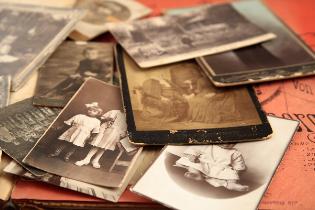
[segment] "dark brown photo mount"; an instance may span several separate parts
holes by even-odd
[[[167,130],[145,131],[138,131],[136,127],[130,98],[129,89],[127,81],[123,55],[124,51],[120,45],[117,45],[115,49],[116,62],[120,75],[121,90],[123,99],[123,103],[126,115],[127,123],[127,129],[129,138],[132,143],[140,145],[159,145],[172,144],[176,145],[191,144],[229,143],[232,143],[254,141],[268,139],[272,133],[272,129],[268,121],[265,113],[264,113],[252,87],[246,87],[262,123],[257,125],[234,127],[204,129],[178,130]]]
[[[241,85],[249,84],[253,84],[273,81],[287,79],[297,78],[302,77],[311,76],[315,74],[315,62],[307,64],[300,64],[292,66],[275,67],[273,68],[265,69],[249,72],[245,72],[232,74],[220,75],[212,75],[205,66],[202,60],[197,58],[196,60],[199,65],[203,71],[215,86],[220,87],[225,87]]]

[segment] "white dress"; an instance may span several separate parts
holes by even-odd
[[[70,142],[77,146],[82,147],[84,147],[86,140],[90,137],[91,133],[99,133],[100,129],[100,122],[101,121],[96,118],[87,116],[82,114],[78,114],[66,121],[64,123],[68,125],[71,125],[71,128],[70,128],[61,135],[58,139]]]
[[[91,145],[107,150],[111,150],[114,151],[116,147],[116,145],[120,139],[121,135],[122,135],[126,132],[127,128],[126,119],[124,113],[119,110],[112,110],[108,112],[107,112],[101,117],[106,118],[114,119],[114,120],[113,124],[109,127],[107,127],[107,123],[103,123],[101,126],[100,131],[96,136],[91,142]]]
[[[245,170],[246,168],[245,162],[243,158],[241,153],[236,149],[225,149],[219,146],[215,145],[211,145],[207,146],[194,146],[190,147],[183,153],[190,155],[198,157],[200,163],[193,163],[192,166],[198,170],[199,169],[202,173],[208,177],[213,178],[225,180],[239,180],[238,171]],[[197,168],[196,165],[200,166]]]

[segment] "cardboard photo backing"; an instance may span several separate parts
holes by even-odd
[[[121,80],[121,89],[128,127],[127,127],[129,138],[132,143],[143,145],[184,144],[202,144],[235,142],[259,140],[266,139],[272,134],[272,130],[252,88],[248,87],[221,89],[215,88],[193,60],[180,63],[152,68],[145,71],[138,67],[134,61],[126,54],[120,46],[116,47],[117,68],[120,72]]]

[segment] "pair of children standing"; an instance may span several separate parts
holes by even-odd
[[[100,168],[100,164],[99,161],[102,156],[106,150],[110,150],[114,151],[119,140],[126,135],[126,131],[127,127],[125,118],[123,112],[120,110],[114,110],[108,111],[102,116],[103,110],[99,107],[97,101],[90,104],[86,104],[87,110],[87,115],[82,114],[78,114],[72,117],[68,120],[64,122],[71,127],[62,134],[58,139],[60,140],[57,148],[53,153],[49,154],[49,157],[55,157],[60,155],[62,151],[63,151],[69,147],[71,147],[69,151],[68,151],[63,159],[68,162],[72,154],[78,149],[84,147],[88,139],[92,138],[91,144],[92,148],[84,159],[76,162],[75,164],[79,166],[86,165],[90,163],[93,157],[92,164],[94,168]],[[98,117],[101,116],[101,118],[104,122],[102,124]]]

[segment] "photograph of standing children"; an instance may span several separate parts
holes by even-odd
[[[67,147],[71,147],[70,151],[65,154],[64,160],[69,161],[71,155],[80,147],[84,147],[86,141],[94,134],[99,132],[100,126],[100,121],[96,117],[102,113],[102,109],[99,107],[97,102],[93,102],[92,104],[84,104],[87,108],[87,115],[82,114],[78,114],[74,116],[68,120],[64,122],[67,125],[72,126],[68,130],[63,133],[58,139],[63,140],[57,144],[59,144],[54,153],[49,154],[49,157],[54,157],[59,156],[62,151]]]
[[[127,126],[120,95],[120,91],[118,87],[108,84],[96,79],[88,79],[70,101],[65,108],[24,160],[25,163],[48,172],[88,183],[109,187],[119,187],[139,154],[140,150],[130,145],[126,144],[127,132],[126,133]]]

